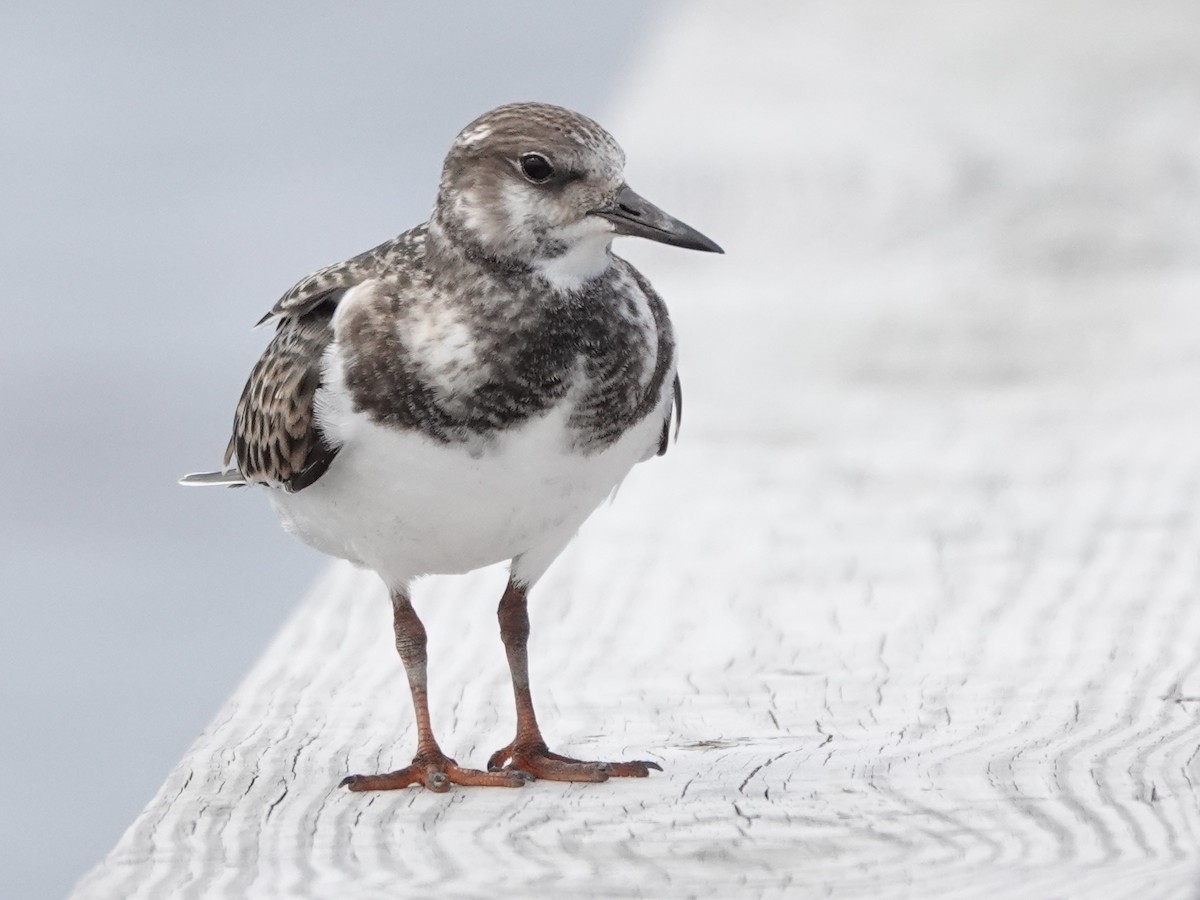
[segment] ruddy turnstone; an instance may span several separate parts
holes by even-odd
[[[664,452],[682,409],[674,339],[666,307],[644,276],[610,250],[614,235],[632,235],[695,250],[722,252],[714,242],[637,195],[623,182],[624,153],[603,127],[574,111],[538,103],[517,103],[486,112],[457,135],[446,158],[430,221],[347,261],[318,270],[291,288],[260,322],[275,321],[275,336],[252,371],[236,409],[223,471],[185,476],[188,485],[255,485],[263,490],[286,530],[315,549],[377,571],[392,595],[396,645],[410,685],[417,727],[417,751],[412,764],[392,773],[350,776],[341,782],[355,792],[418,785],[442,792],[451,785],[519,786],[528,778],[600,782],[611,776],[646,776],[655,762],[583,762],[548,750],[533,711],[527,663],[527,594],[587,518],[637,463]],[[427,697],[426,633],[410,601],[410,584],[424,573],[459,573],[511,559],[510,577],[497,611],[516,698],[516,736],[489,759],[487,772],[460,767],[440,749],[431,729]]]

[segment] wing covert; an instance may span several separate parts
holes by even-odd
[[[333,337],[332,319],[335,303],[325,302],[301,317],[285,317],[280,323],[275,336],[256,364],[245,386],[235,412],[233,434],[225,454],[225,465],[235,462],[238,470],[247,481],[282,487],[290,492],[299,491],[315,482],[328,468],[340,448],[327,444],[314,418],[314,400],[322,379],[321,368],[323,354]]]
[[[325,303],[335,304],[347,290],[375,275],[381,267],[385,267],[408,235],[400,235],[354,257],[325,267],[307,276],[289,289],[257,323],[256,328],[273,318],[302,317]]]

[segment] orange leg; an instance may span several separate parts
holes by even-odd
[[[510,580],[498,608],[501,635],[505,646],[511,673],[516,703],[517,725],[515,740],[491,756],[487,765],[490,772],[522,772],[539,779],[566,781],[604,781],[611,777],[646,777],[651,769],[662,770],[657,763],[646,761],[606,762],[576,760],[551,752],[544,741],[534,712],[529,683],[527,646],[529,631],[526,591],[524,587]]]
[[[340,783],[353,791],[390,790],[417,784],[437,792],[448,791],[451,784],[489,786],[520,787],[528,778],[519,771],[487,772],[459,767],[455,761],[444,754],[434,738],[431,727],[427,693],[426,633],[406,593],[398,591],[393,594],[394,622],[397,649],[404,665],[411,692],[417,727],[417,752],[411,765],[389,773],[349,776]]]

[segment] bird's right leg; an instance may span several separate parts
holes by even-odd
[[[390,790],[417,784],[437,792],[448,791],[451,784],[468,785],[519,787],[525,783],[527,777],[521,772],[486,772],[460,767],[441,750],[432,733],[427,692],[426,632],[410,602],[407,591],[397,590],[392,594],[396,647],[404,665],[411,692],[417,728],[417,752],[411,765],[393,772],[371,775],[350,775],[340,783],[353,791]]]
[[[524,772],[538,779],[601,782],[612,776],[625,777],[646,777],[651,769],[662,770],[657,763],[650,761],[605,762],[580,760],[554,753],[548,749],[537,721],[530,691],[527,647],[530,628],[527,609],[527,587],[515,578],[509,582],[498,608],[501,635],[509,662],[516,704],[517,730],[514,740],[491,756],[488,765],[489,771]]]

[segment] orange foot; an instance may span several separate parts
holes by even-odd
[[[611,777],[648,777],[650,769],[662,771],[661,766],[651,761],[604,762],[579,760],[552,753],[542,741],[527,743],[512,743],[493,754],[488,763],[489,772],[523,774],[544,780],[602,782]]]
[[[388,773],[369,775],[350,775],[340,782],[339,787],[344,786],[355,792],[398,789],[418,784],[434,792],[447,792],[452,784],[474,786],[521,787],[532,777],[520,771],[489,772],[459,767],[455,761],[441,753],[426,753],[418,753],[410,766]]]

